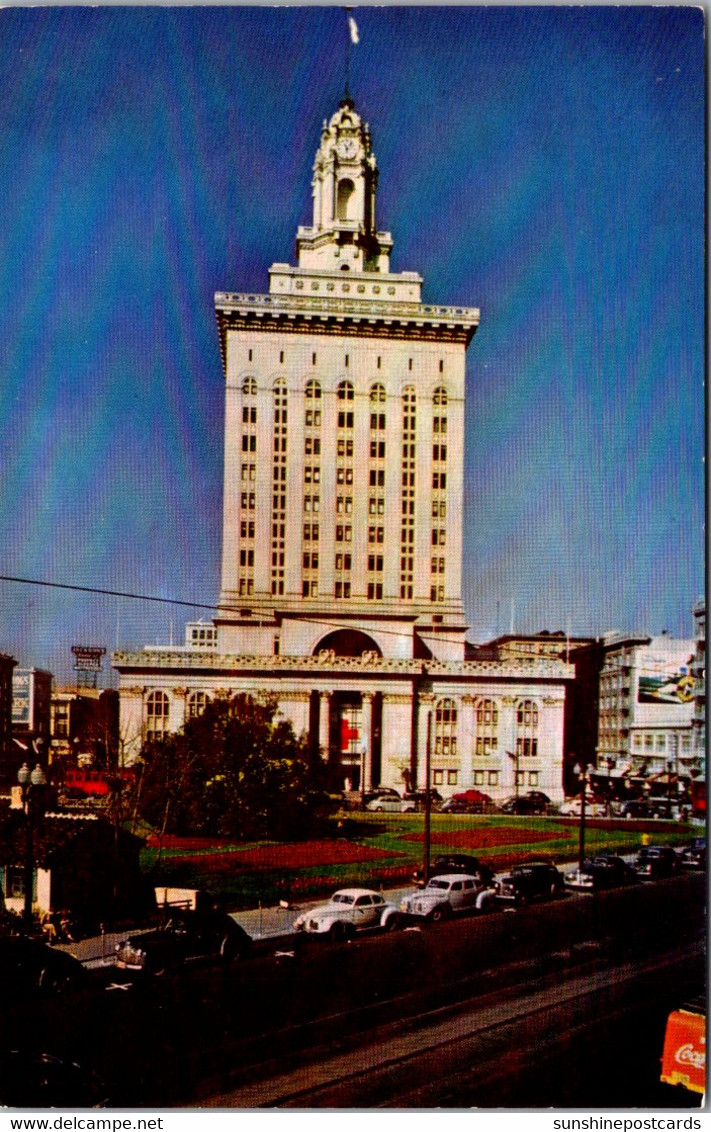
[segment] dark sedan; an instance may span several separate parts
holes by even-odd
[[[531,862],[515,866],[498,881],[494,883],[493,894],[496,900],[520,906],[532,900],[554,896],[562,892],[565,886],[564,877],[555,866],[547,862]]]
[[[56,950],[41,942],[20,936],[0,936],[0,970],[3,986],[2,995],[3,1001],[19,1001],[33,997],[54,996],[79,987],[84,983],[86,976],[84,968],[80,962],[65,952]]]
[[[706,865],[707,851],[707,844],[705,838],[699,837],[694,839],[689,844],[681,849],[679,856],[679,860],[682,867],[696,869],[705,869]]]
[[[570,887],[588,891],[596,891],[634,882],[638,879],[635,870],[621,857],[611,854],[600,854],[594,858],[584,862],[583,866],[566,874],[565,883]]]
[[[158,974],[169,968],[191,960],[204,958],[221,959],[228,962],[247,957],[251,953],[252,938],[226,913],[217,910],[202,913],[187,911],[173,912],[161,927],[130,938],[118,944],[116,950],[116,962],[119,967]]]
[[[508,797],[500,806],[502,812],[515,815],[535,815],[547,813],[548,803],[544,803],[537,798],[526,795]]]
[[[642,848],[635,862],[635,868],[638,875],[643,879],[657,879],[671,876],[678,872],[679,866],[679,858],[671,846],[663,845],[653,845]]]

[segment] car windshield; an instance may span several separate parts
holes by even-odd
[[[348,905],[352,905],[355,898],[351,895],[343,893],[336,893],[332,898],[332,903],[342,903]]]
[[[427,887],[433,889],[448,890],[450,886],[448,882],[443,881],[435,879],[429,881]]]

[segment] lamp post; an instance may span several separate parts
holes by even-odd
[[[588,767],[586,763],[577,763],[574,768],[582,784],[580,817],[579,828],[579,842],[578,861],[579,869],[582,871],[584,865],[585,855],[585,829],[586,801],[588,774]]]
[[[430,860],[430,843],[431,839],[430,828],[431,806],[431,790],[430,786],[431,770],[432,711],[429,711],[427,717],[427,729],[425,759],[425,802],[424,825],[423,883],[427,884],[429,878]]]
[[[31,772],[27,763],[23,764],[18,771],[17,780],[21,788],[21,795],[25,819],[24,901],[23,923],[26,933],[31,934],[33,926],[32,904],[35,860],[34,859],[34,832],[33,825],[37,812],[41,814],[47,780],[39,761]]]

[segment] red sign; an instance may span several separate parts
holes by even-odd
[[[352,741],[358,741],[360,734],[358,728],[351,726],[350,721],[344,717],[341,720],[341,750],[346,751],[350,749],[350,745]]]
[[[690,1090],[703,1094],[705,1090],[706,1050],[706,1020],[704,1015],[684,1010],[671,1012],[667,1022],[662,1062],[661,1080],[672,1085],[681,1085]]]

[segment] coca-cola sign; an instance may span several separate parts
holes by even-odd
[[[697,1069],[701,1069],[705,1068],[705,1051],[698,1049],[691,1043],[686,1043],[678,1048],[674,1056],[674,1060],[681,1065],[690,1065]]]

